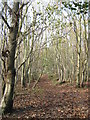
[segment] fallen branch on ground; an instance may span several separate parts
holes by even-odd
[[[42,73],[41,73],[38,78],[35,82],[33,86],[32,85],[32,89],[33,91],[39,81],[42,75]]]

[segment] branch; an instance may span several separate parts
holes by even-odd
[[[32,87],[32,89],[33,91],[39,81],[41,77],[43,72],[42,72],[39,76],[38,78]]]
[[[0,14],[0,15],[5,23],[9,29],[11,28],[8,23],[7,21],[1,13]]]
[[[18,70],[23,66],[30,56],[31,52],[30,50],[30,52],[26,58],[21,64],[18,68],[17,70]],[[30,60],[30,62],[31,62],[31,61]]]
[[[22,8],[30,2],[28,1],[27,3],[23,3],[19,9],[19,10],[24,9]]]
[[[10,15],[13,14],[14,14],[16,18],[17,16],[17,15],[11,8],[7,3],[6,1],[4,4],[4,7],[8,7],[9,11],[8,11]]]

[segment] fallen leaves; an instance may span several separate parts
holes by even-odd
[[[62,85],[58,85],[56,86],[51,83],[53,82],[44,77],[44,80],[42,77],[42,79],[38,84],[35,90],[33,91],[31,90],[31,86],[28,88],[21,90],[21,89],[17,91],[16,92],[17,95],[16,96],[14,100],[14,109],[12,114],[10,115],[5,115],[8,117],[12,117],[23,118],[23,117],[28,119],[31,118],[87,118],[88,116],[88,104],[89,106],[88,99],[88,89],[78,89],[72,86],[68,85],[66,83]],[[21,94],[17,94],[18,91],[20,92],[18,93],[23,93]]]

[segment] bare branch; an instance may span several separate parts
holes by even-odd
[[[1,13],[0,14],[0,15],[5,23],[9,29],[11,28],[8,23],[7,21]]]
[[[7,3],[6,1],[4,4],[4,8],[5,7],[7,6],[9,10],[9,14],[11,14],[9,15],[14,14],[16,17],[17,15],[10,7]]]
[[[19,9],[19,10],[24,9],[22,8],[30,2],[28,1],[27,3],[23,3]]]

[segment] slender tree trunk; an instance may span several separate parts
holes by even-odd
[[[21,82],[21,87],[25,87],[25,62],[23,66],[22,65],[22,69]]]
[[[14,11],[14,13],[12,15],[12,22],[11,26],[9,30],[9,38],[8,45],[9,43],[8,54],[6,66],[6,70],[4,74],[5,88],[3,96],[1,102],[1,106],[2,112],[3,114],[8,112],[12,112],[11,111],[13,107],[13,94],[14,90],[15,76],[15,70],[14,66],[15,60],[15,54],[17,43],[17,39],[16,41],[18,31],[19,17],[18,11],[19,9],[19,2],[15,2],[14,4],[13,2],[13,7],[12,11]]]
[[[35,43],[34,39],[35,41],[35,35],[34,37],[35,32],[34,28],[35,30],[36,18],[36,14],[34,8],[33,9],[33,20],[32,33],[32,41],[31,45],[30,58],[29,63],[30,61],[28,70],[29,72],[29,84],[30,86],[30,82],[32,78],[32,73],[33,75],[32,71],[32,68],[30,67],[32,67],[33,55],[34,41]]]
[[[61,78],[60,71],[60,67],[59,62],[57,66],[58,68],[58,72],[59,82],[61,82]]]
[[[56,49],[57,61],[57,71],[59,79],[59,82],[62,82],[60,71],[60,64],[61,60],[60,59],[59,47],[58,43],[59,45],[58,40],[56,44]]]
[[[22,67],[22,71],[21,80],[21,87],[25,87],[26,81],[25,75],[26,71],[26,63],[24,63]],[[24,59],[23,61],[25,61],[26,57],[26,51],[27,53],[26,46],[27,48],[26,39],[24,36],[24,44],[23,42],[24,46],[24,57],[23,55]]]
[[[87,43],[88,49],[88,80],[90,83],[90,22],[88,22],[88,38],[87,42],[88,44]],[[89,2],[89,14],[90,12],[90,0]],[[90,13],[88,18],[89,18],[90,21]],[[90,84],[89,83],[89,85],[90,85]]]
[[[88,41],[87,36],[87,32],[86,28],[87,30],[86,25],[85,16],[83,14],[84,26],[85,34],[85,38],[84,43],[86,56],[85,64],[86,68],[85,66],[86,69],[85,70],[86,73],[84,79],[85,77],[84,81],[88,81]]]
[[[80,36],[79,49],[79,82],[81,79],[81,41],[82,37],[81,39],[82,35],[81,37],[82,33],[81,35],[82,30],[81,27],[81,22],[82,16],[80,14]]]
[[[80,87],[80,72],[79,74],[80,70],[80,54],[79,43],[78,32],[77,34],[78,31],[77,30],[76,21],[74,21],[74,29],[76,36],[76,42],[77,54],[77,79],[76,77],[77,82],[76,80],[77,84],[76,82],[77,87]]]

